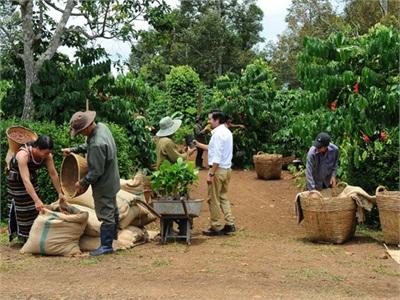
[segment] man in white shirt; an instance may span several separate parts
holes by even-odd
[[[196,146],[204,150],[208,150],[208,164],[210,168],[207,179],[208,187],[208,201],[210,212],[210,228],[202,233],[205,235],[210,236],[218,236],[235,232],[234,218],[232,214],[230,202],[227,196],[228,192],[228,187],[231,176],[231,165],[233,150],[233,139],[231,131],[225,125],[226,118],[224,113],[220,111],[214,111],[209,114],[209,122],[213,128],[211,140],[208,145],[194,141]],[[224,213],[225,225],[223,226],[220,221],[220,211]]]

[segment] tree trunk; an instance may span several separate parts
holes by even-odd
[[[32,84],[37,82],[36,75],[34,69],[31,68],[31,65],[33,65],[33,62],[24,62],[26,76],[25,85],[26,83],[25,89],[24,102],[24,106],[23,110],[22,119],[27,120],[32,120],[34,116],[35,111],[34,106],[32,94]]]
[[[26,77],[26,83],[24,99],[24,106],[23,110],[22,119],[33,119],[34,113],[34,107],[32,93],[31,89],[32,85],[37,79],[36,72],[34,64],[34,60],[32,47],[33,37],[34,39],[33,30],[33,23],[32,19],[33,5],[32,0],[28,0],[21,4],[21,14],[23,21],[23,37],[24,49],[23,58]]]
[[[38,73],[45,61],[52,58],[60,45],[62,36],[65,30],[66,25],[74,7],[78,3],[74,0],[68,0],[60,18],[53,36],[49,43],[48,47],[45,52],[40,55],[40,56],[35,63],[33,49],[32,49],[34,38],[34,33],[32,16],[33,14],[33,0],[20,0],[21,14],[23,21],[22,25],[23,31],[23,41],[24,47],[23,58],[26,77],[26,83],[24,99],[24,105],[22,119],[33,119],[35,111],[32,94],[32,84],[38,83]]]

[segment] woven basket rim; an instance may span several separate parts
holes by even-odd
[[[63,187],[65,187],[65,186],[64,182],[65,178],[63,180],[63,172],[65,163],[69,157],[72,157],[74,160],[77,167],[78,174],[82,173],[81,172],[81,166],[78,161],[79,159],[76,157],[83,157],[79,155],[74,153],[71,153],[63,159],[61,166],[60,177],[60,181],[61,187],[64,191]],[[75,197],[76,195],[76,190],[73,195],[70,197]]]
[[[7,138],[8,138],[17,143],[19,143],[19,142],[13,139],[9,134],[12,132],[18,131],[18,129],[23,129],[21,130],[26,131],[30,133],[35,136],[36,140],[38,137],[38,136],[33,130],[23,126],[19,125],[15,125],[8,127],[6,130],[6,134]]]

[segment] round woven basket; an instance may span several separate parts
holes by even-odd
[[[22,145],[27,143],[31,141],[36,141],[38,137],[36,133],[29,129],[21,126],[12,126],[8,128],[7,127],[6,134],[8,139],[9,145],[9,149],[15,153]]]
[[[385,187],[379,186],[376,191],[377,204],[379,212],[379,216],[382,228],[385,243],[389,244],[393,244],[397,245],[400,244],[400,191],[387,191]]]
[[[9,146],[9,148],[5,158],[6,164],[6,168],[10,167],[9,166],[9,163],[14,155],[22,145],[27,143],[33,141],[37,140],[38,137],[36,133],[27,128],[20,126],[16,125],[18,126],[12,126],[8,128],[7,127],[6,134],[8,140]]]
[[[319,191],[303,192],[300,197],[301,206],[304,216],[304,222],[307,238],[312,241],[317,242],[327,242],[339,244],[343,243],[353,237],[356,229],[356,205],[351,197],[329,196],[323,196]]]
[[[257,174],[257,178],[262,179],[278,179],[281,177],[282,165],[282,155],[278,154],[268,154],[260,152],[253,156],[253,160],[255,168]]]
[[[75,187],[75,183],[81,180],[88,172],[87,162],[85,158],[79,155],[78,155],[72,153],[64,158],[61,167],[60,175],[61,187],[64,194],[68,197],[72,198],[78,196],[84,192],[87,188],[79,194]]]

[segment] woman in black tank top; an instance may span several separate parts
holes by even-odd
[[[24,240],[29,237],[29,232],[34,221],[39,212],[43,209],[43,204],[39,196],[39,189],[37,179],[37,170],[44,166],[46,166],[54,186],[63,202],[65,199],[61,191],[61,187],[58,175],[56,170],[51,152],[53,148],[53,143],[50,137],[46,136],[40,136],[37,141],[23,145],[13,157],[10,162],[7,178],[8,193],[10,197],[9,226],[9,236],[10,242],[16,235]]]

